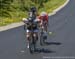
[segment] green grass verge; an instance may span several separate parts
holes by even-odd
[[[21,18],[27,17],[27,12],[19,11],[15,11],[17,12],[9,12],[12,16],[12,18],[2,17],[0,17],[0,26],[4,26],[12,23],[19,22],[23,19]],[[42,6],[39,10],[39,14],[41,11],[46,11],[48,13],[52,12],[52,11],[60,6],[66,2],[66,0],[49,0],[49,1],[45,3],[43,9]]]
[[[52,11],[57,8],[66,2],[66,0],[49,0],[51,1],[44,4],[45,7],[40,9],[39,12],[44,11],[46,11],[48,13],[54,12]]]

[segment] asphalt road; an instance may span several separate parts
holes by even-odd
[[[61,10],[59,12],[58,11],[56,15],[49,17],[49,21],[50,25],[49,27],[49,31],[53,32],[52,33],[51,35],[48,35],[48,40],[46,41],[50,42],[50,45],[46,45],[42,47],[41,45],[41,48],[48,49],[52,52],[47,53],[49,52],[45,53],[47,52],[36,53],[32,55],[30,54],[28,49],[26,48],[27,44],[27,42],[23,28],[23,26],[13,29],[2,32],[0,32],[0,59],[61,59],[63,58],[50,58],[53,57],[64,57],[63,59],[75,59],[75,58],[72,57],[75,57],[75,0],[70,0],[69,4]],[[55,44],[57,43],[62,43],[59,45]],[[65,58],[68,57],[70,58]],[[39,48],[39,45],[38,46]]]

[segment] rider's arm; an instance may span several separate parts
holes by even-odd
[[[26,19],[28,18],[23,18],[22,20],[24,23],[25,26],[28,20]]]

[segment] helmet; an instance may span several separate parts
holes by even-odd
[[[33,17],[31,18],[34,19],[36,18],[37,10],[36,12],[36,7],[34,6],[33,5],[30,9],[29,13],[29,17]]]
[[[30,9],[31,12],[36,12],[36,7],[34,6],[33,5]]]
[[[40,16],[46,16],[48,14],[45,12],[41,12]]]

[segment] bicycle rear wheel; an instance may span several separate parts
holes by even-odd
[[[43,30],[40,34],[40,45],[42,46],[44,44],[43,35]]]
[[[47,38],[46,32],[45,34],[44,31],[41,31],[40,38],[40,44],[41,46],[44,45]]]
[[[31,39],[29,42],[29,50],[31,54],[34,52],[33,44],[33,40]]]

